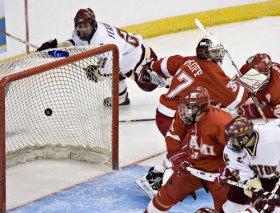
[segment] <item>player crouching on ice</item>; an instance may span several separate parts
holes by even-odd
[[[258,189],[264,189],[257,192],[252,190],[246,190],[232,186],[230,187],[227,200],[224,205],[221,212],[229,213],[244,212],[260,212],[265,213],[280,212],[280,201],[279,197],[280,193],[280,181],[279,177],[280,173],[280,142],[279,138],[280,134],[280,126],[275,122],[271,122],[264,124],[254,124],[247,118],[243,116],[238,116],[228,123],[225,128],[225,132],[227,139],[227,145],[224,150],[224,159],[226,166],[219,177],[215,180],[218,185],[226,183],[226,181],[234,178],[245,185]],[[262,192],[264,190],[270,192],[270,195]],[[278,196],[278,200],[274,198]],[[247,211],[243,210],[247,208]]]

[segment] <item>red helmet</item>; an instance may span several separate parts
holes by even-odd
[[[262,53],[264,54],[257,53],[253,58],[252,56],[251,62],[249,61],[252,65],[252,68],[258,71],[258,72],[266,74],[266,75],[269,74],[272,63],[271,58],[268,54]]]
[[[207,37],[203,37],[199,42],[196,48],[196,54],[198,58],[202,60],[206,60],[209,59],[219,63],[222,63],[225,53],[225,51],[224,47],[221,43],[221,42],[214,38]]]
[[[215,210],[214,209],[206,208],[202,208],[198,209],[195,213],[215,213]]]
[[[208,92],[206,88],[202,87],[196,87],[187,92],[183,93],[181,97],[180,103],[178,107],[179,115],[182,120],[187,124],[195,123],[195,117],[199,115],[203,112],[206,112],[210,107],[210,97]]]
[[[244,116],[238,116],[231,120],[225,127],[225,134],[228,139],[228,141],[227,146],[234,151],[238,152],[242,150],[245,145],[246,145],[253,134],[253,122],[246,117]],[[233,139],[237,139],[237,144],[234,143]],[[246,137],[246,141],[245,139]]]
[[[77,12],[75,17],[74,20],[75,26],[76,28],[78,24],[85,23],[91,23],[93,26],[95,23],[95,15],[92,9],[88,8],[84,9],[81,9]]]

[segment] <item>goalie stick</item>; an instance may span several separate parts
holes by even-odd
[[[227,180],[226,183],[230,185],[231,185],[248,190],[252,191],[253,192],[262,194],[265,196],[270,198],[271,199],[275,199],[279,200],[280,199],[279,195],[275,194],[276,191],[269,192],[262,189],[251,187],[241,183],[229,180]],[[192,167],[187,167],[186,169],[194,176],[198,177],[198,178],[212,182],[214,182],[215,178],[219,176],[219,173],[210,173],[199,170]]]
[[[256,97],[252,94],[251,93],[251,98],[253,101],[256,107],[262,118],[267,124],[268,120],[264,114],[264,113],[259,102]],[[215,38],[215,36],[209,31],[208,30],[199,20],[199,19],[196,18],[195,21],[196,26],[203,32],[206,36]],[[236,76],[238,77],[242,76],[242,75],[239,70],[237,66],[233,60],[230,54],[226,49],[225,52],[231,62],[231,63],[234,68],[236,72]],[[239,82],[234,81],[237,83]]]

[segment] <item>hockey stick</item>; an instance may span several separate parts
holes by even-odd
[[[24,40],[10,34],[4,31],[0,30],[0,33],[12,38],[15,40],[16,40],[31,47],[35,49],[39,49],[38,48],[37,46],[30,43]]]
[[[272,199],[280,199],[279,197],[280,196],[274,193],[276,192],[271,192],[265,191],[262,189],[251,187],[241,183],[229,180],[227,180],[226,183],[230,185],[231,185],[248,190],[249,190],[256,193],[260,193]],[[192,167],[187,167],[187,171],[188,171],[193,175],[201,179],[206,180],[212,182],[214,182],[215,178],[219,176],[219,173],[210,173],[199,170]]]
[[[28,45],[28,46],[33,48],[37,50],[39,47],[31,43],[19,38],[8,33],[1,30],[0,29],[0,33],[1,33],[8,36],[9,37],[10,37],[24,44]],[[73,64],[73,65],[78,67],[82,69],[83,69],[82,67],[74,63]]]
[[[125,120],[121,120],[118,122],[140,122],[151,121],[155,121],[155,118],[148,118],[146,119],[132,119],[128,120],[130,119]]]
[[[278,190],[280,187],[280,178],[279,178],[273,189],[271,193],[275,194]]]
[[[251,93],[251,98],[253,101],[256,107],[262,118],[267,124],[268,120],[264,114],[264,113],[259,102],[256,97],[252,94]],[[196,17],[195,22],[195,23],[200,30],[207,36],[212,37],[214,38],[215,36],[209,31],[208,30]],[[239,70],[237,66],[233,60],[231,56],[227,50],[225,50],[226,55],[227,55],[230,60],[232,65],[234,68],[236,72],[237,77],[243,76],[242,75]],[[239,82],[234,81],[237,83]]]

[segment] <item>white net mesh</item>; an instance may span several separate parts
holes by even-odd
[[[106,58],[106,65],[102,68],[112,73],[112,52],[110,51],[93,56],[89,56],[80,60],[67,64],[33,75],[9,83],[6,87],[5,107],[6,149],[6,165],[10,166],[27,161],[43,158],[68,158],[87,161],[97,163],[103,163],[110,164],[112,159],[112,108],[104,107],[103,102],[104,98],[112,96],[111,77],[100,77],[97,82],[89,79],[85,71],[88,65],[98,65],[98,58]],[[24,70],[40,66],[44,64],[63,59],[50,56],[47,51],[43,51],[28,55],[22,58],[0,64],[0,68],[2,77],[8,75],[22,72]],[[78,54],[93,48],[87,47],[71,47],[62,49],[72,55]]]

